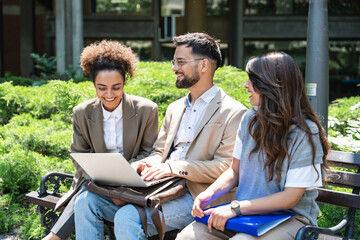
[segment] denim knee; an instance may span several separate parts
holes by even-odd
[[[136,209],[133,205],[129,204],[120,208],[116,213],[114,219],[114,230],[115,234],[118,239],[145,239],[145,234],[142,225],[140,217],[137,210]]]
[[[75,201],[74,210],[75,213],[90,208],[96,207],[96,205],[98,202],[97,200],[99,196],[98,195],[88,191],[85,191],[78,196]]]

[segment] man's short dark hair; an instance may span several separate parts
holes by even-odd
[[[205,56],[216,61],[216,69],[221,65],[222,61],[222,57],[219,44],[219,40],[216,39],[205,33],[202,33],[197,32],[193,33],[189,33],[182,35],[173,37],[173,43],[177,46],[185,45],[188,47],[192,47],[192,53],[200,55]]]

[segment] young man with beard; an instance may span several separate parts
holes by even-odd
[[[158,179],[169,176],[183,177],[187,179],[186,185],[188,190],[187,194],[162,205],[166,225],[164,230],[169,231],[176,229],[181,229],[193,221],[191,214],[194,198],[211,184],[230,166],[237,130],[242,116],[246,110],[244,106],[227,95],[213,83],[213,77],[216,69],[220,66],[222,59],[218,42],[210,36],[204,33],[189,33],[181,36],[174,37],[173,41],[176,46],[172,67],[177,77],[176,84],[177,88],[185,88],[189,89],[188,95],[170,104],[166,113],[163,124],[150,156],[142,160],[132,163],[133,167],[140,173],[144,180]],[[87,192],[78,198],[75,207],[75,219],[77,239],[103,239],[103,220],[114,221],[114,229],[117,239],[146,239],[138,212],[133,205],[117,206],[108,198]],[[146,208],[148,223],[148,236],[158,234],[151,220],[150,211]],[[234,196],[234,191],[217,199],[214,205],[227,202]]]

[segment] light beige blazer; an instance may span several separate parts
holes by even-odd
[[[150,154],[154,143],[158,134],[158,108],[156,104],[148,99],[136,96],[128,95],[124,93],[122,98],[123,104],[123,139],[124,157],[130,161],[135,161],[144,158]],[[73,111],[73,134],[71,148],[71,152],[96,153],[102,153],[106,152],[103,128],[103,114],[100,100],[96,98],[82,103],[75,107]],[[82,183],[89,178],[82,168],[73,161],[76,167],[76,171],[71,188],[56,204],[55,211],[68,202],[79,189]]]
[[[234,145],[235,145],[236,135],[241,119],[247,109],[239,102],[226,95],[221,88],[214,98],[210,103],[200,123],[193,141],[183,161],[173,161],[169,162],[173,176],[179,176],[187,179],[187,186],[193,198],[203,191],[215,181],[231,164]],[[142,160],[153,164],[165,162],[171,152],[172,146],[180,124],[185,108],[185,99],[182,98],[169,105],[157,140],[154,145],[154,150],[150,156]],[[222,203],[235,199],[235,191],[232,192],[212,202],[212,206]]]

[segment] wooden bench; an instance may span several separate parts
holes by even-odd
[[[40,184],[40,191],[33,191],[25,195],[27,202],[37,205],[37,213],[41,215],[41,226],[46,228],[43,234],[47,235],[50,231],[53,226],[56,222],[65,207],[60,208],[58,213],[53,211],[57,202],[63,196],[58,191],[63,184],[67,181],[71,182],[73,178],[73,175],[64,173],[56,172],[49,172],[42,177]],[[110,240],[115,239],[112,222],[104,221],[105,225],[108,229],[106,231]],[[174,240],[179,230],[173,230],[165,234],[164,240]],[[156,236],[149,238],[154,240],[159,238]]]
[[[71,174],[57,172],[49,172],[42,177],[40,184],[40,191],[33,191],[25,195],[27,202],[37,205],[37,213],[41,215],[41,226],[45,228],[44,234],[47,235],[51,229],[58,219],[61,213],[65,207],[61,207],[57,213],[53,211],[58,201],[63,195],[58,192],[61,186],[67,182],[68,180],[70,184],[74,176]],[[109,236],[109,239],[115,239],[112,228],[113,224],[109,222],[104,222],[107,227],[107,232]]]
[[[295,240],[333,239],[354,239],[355,219],[356,211],[360,209],[360,197],[359,193],[360,185],[360,153],[352,153],[336,151],[331,151],[327,159],[331,167],[337,167],[342,169],[340,170],[336,170],[332,169],[327,172],[327,181],[325,187],[318,188],[319,195],[316,201],[322,204],[330,204],[347,208],[347,215],[335,226],[328,228],[323,228],[311,226],[306,226],[300,229],[297,234]],[[329,186],[333,186],[351,189],[351,193],[347,193],[328,189]],[[345,229],[344,236],[336,235],[343,229]],[[354,172],[347,172],[348,168],[356,171]]]
[[[360,209],[360,198],[359,194],[360,184],[360,154],[335,151],[331,151],[328,157],[329,164],[333,167],[339,167],[343,169],[354,169],[356,173],[334,170],[328,170],[327,182],[325,188],[318,188],[319,194],[316,202],[335,205],[348,208],[348,215],[337,225],[328,229],[311,226],[306,226],[299,230],[295,240],[307,240],[322,239],[353,239],[354,236],[355,212]],[[41,215],[41,224],[46,228],[45,233],[47,234],[60,215],[53,212],[56,203],[62,195],[57,192],[61,185],[66,181],[72,179],[73,175],[55,172],[50,172],[43,177],[40,184],[40,191],[33,191],[25,196],[28,202],[38,205],[38,211]],[[350,188],[353,193],[346,193],[327,189],[327,186],[334,186]],[[165,235],[165,239],[174,239],[176,235],[177,231],[173,231]],[[346,228],[344,237],[337,238],[329,236],[335,236],[340,230]],[[110,227],[110,239],[114,239],[113,233],[111,229],[111,223],[108,223],[108,230]],[[53,185],[53,190],[49,192],[49,184]]]

